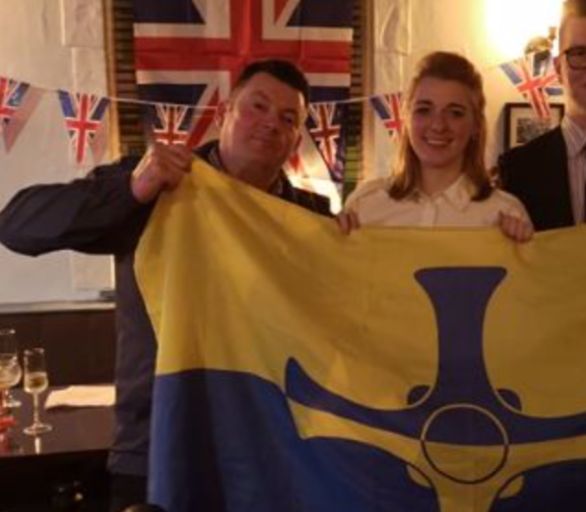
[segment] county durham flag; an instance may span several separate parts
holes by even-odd
[[[332,219],[320,217],[240,183],[198,162],[177,191],[161,195],[139,246],[136,263],[140,285],[159,344],[155,382],[149,498],[170,512],[207,511],[254,512],[429,512],[582,511],[586,509],[586,243],[586,227],[540,233],[529,243],[518,246],[495,229],[364,228],[343,237]]]

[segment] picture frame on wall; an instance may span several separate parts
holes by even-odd
[[[564,112],[564,103],[550,103],[551,117],[548,119],[540,119],[529,103],[506,103],[504,113],[504,149],[508,150],[512,148],[526,143],[559,125],[562,119]]]

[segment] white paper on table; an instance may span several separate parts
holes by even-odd
[[[115,399],[115,390],[113,385],[77,385],[71,386],[64,389],[51,391],[48,396],[45,403],[45,409],[60,407],[91,407],[110,406],[114,405]]]

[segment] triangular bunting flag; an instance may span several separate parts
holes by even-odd
[[[151,141],[169,145],[186,145],[189,139],[194,117],[194,108],[189,106],[158,103],[147,107],[147,126],[149,131],[148,137]]]
[[[345,161],[345,146],[344,119],[347,108],[347,104],[343,104],[335,102],[322,103],[310,104],[307,125],[308,131],[320,152],[333,180],[338,183],[343,182],[343,173]]]
[[[94,163],[98,162],[102,157],[105,146],[105,115],[109,105],[109,99],[90,94],[75,93],[59,90],[58,95],[71,143],[72,154],[77,165],[81,165],[86,161],[88,148],[90,148],[94,157]]]
[[[541,53],[532,53],[522,58],[499,65],[503,71],[517,90],[531,105],[537,116],[543,119],[547,119],[551,117],[551,112],[549,104],[549,97],[563,94],[562,88],[553,65],[553,59],[548,55],[544,55]]]
[[[11,78],[0,77],[0,132],[4,138],[5,148],[7,152],[11,149],[27,121],[41,98],[42,91],[26,83],[10,79]]]
[[[372,97],[370,101],[374,109],[378,116],[382,121],[390,136],[393,136],[400,133],[402,126],[401,99],[401,92],[385,94]]]

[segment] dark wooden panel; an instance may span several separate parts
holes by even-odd
[[[112,382],[114,375],[115,343],[115,323],[113,310],[98,310],[94,311],[73,311],[18,313],[0,313],[0,328],[10,327],[15,329],[21,351],[28,347],[41,346],[45,348],[49,374],[52,385],[88,384],[95,383]]]

